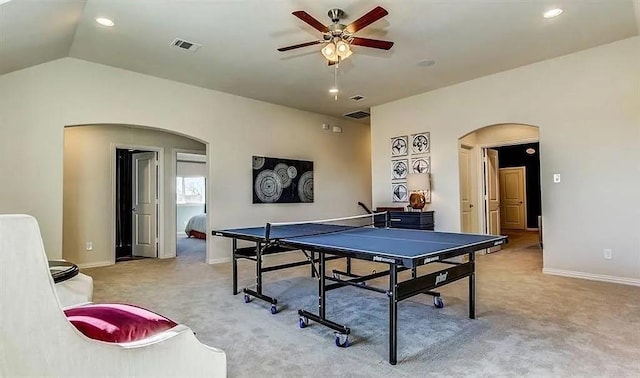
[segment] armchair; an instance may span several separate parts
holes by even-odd
[[[223,351],[200,343],[188,326],[170,324],[168,329],[135,341],[119,342],[97,341],[86,336],[73,325],[62,310],[50,272],[38,225],[33,217],[25,215],[0,215],[0,376],[111,376],[115,377],[136,376],[196,376],[219,377],[226,376],[226,357]],[[84,307],[80,305],[65,308],[66,312]]]

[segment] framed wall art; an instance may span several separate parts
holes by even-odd
[[[430,165],[430,156],[423,156],[425,157],[412,158],[411,161],[411,173],[429,173],[431,172]]]
[[[411,150],[412,154],[422,154],[430,152],[430,132],[422,132],[424,133],[412,134],[411,137]]]
[[[392,160],[392,180],[401,180],[406,179],[409,170],[408,159],[402,159],[400,160]]]
[[[253,156],[253,203],[301,203],[314,201],[313,180],[313,161],[307,161],[257,156]]]
[[[402,156],[406,156],[408,152],[408,136],[398,136],[391,138],[391,156],[394,157]]]
[[[407,202],[408,200],[408,193],[406,183],[402,182],[404,183],[396,183],[392,184],[393,202]]]

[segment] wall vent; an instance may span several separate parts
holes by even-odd
[[[361,95],[356,95],[351,97],[350,98],[350,99],[356,101],[360,101],[365,99],[367,98]]]
[[[171,44],[171,46],[176,47],[193,52],[195,52],[202,47],[202,45],[197,43],[184,40],[185,39],[176,38]]]
[[[371,114],[367,112],[362,110],[358,110],[356,111],[344,114],[344,116],[356,119],[360,119],[369,117],[370,115]]]

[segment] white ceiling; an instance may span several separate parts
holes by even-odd
[[[291,107],[332,115],[339,115],[479,77],[637,35],[640,23],[638,0],[341,0],[13,0],[0,5],[0,74],[6,73],[68,56]],[[357,36],[394,41],[395,45],[388,52],[354,45],[354,54],[340,66],[338,80],[341,92],[336,102],[328,92],[334,81],[334,68],[327,67],[317,45],[280,53],[276,48],[319,39],[321,34],[292,15],[293,11],[304,10],[326,25],[330,23],[327,10],[340,6],[348,16],[342,23],[348,24],[378,5],[388,10],[389,15],[358,32]],[[176,37],[203,44],[196,54],[169,46]],[[558,5],[565,13],[554,19],[543,19],[542,12]],[[98,25],[94,19],[99,16],[110,17],[117,24],[111,28]],[[347,98],[354,95],[364,95],[366,99],[357,103]],[[434,59],[436,64],[427,68],[418,62]]]

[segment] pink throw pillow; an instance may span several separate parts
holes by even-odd
[[[64,311],[67,318],[78,330],[88,337],[97,340],[116,343],[131,342],[143,339],[173,328],[178,324],[160,315],[139,307],[123,304],[90,304],[68,309]]]

